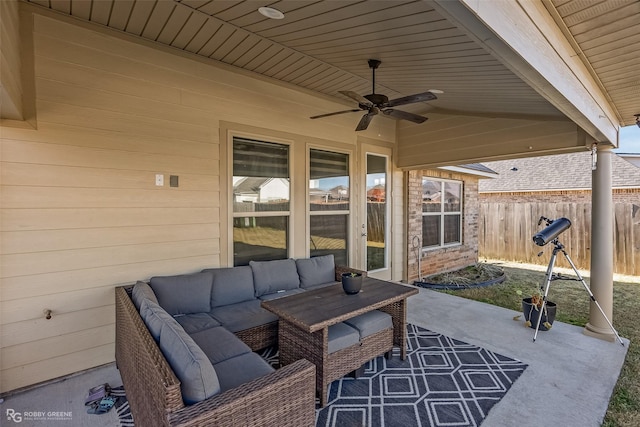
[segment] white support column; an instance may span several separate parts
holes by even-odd
[[[597,167],[592,173],[592,210],[591,243],[591,274],[590,285],[591,291],[608,318],[612,322],[613,302],[613,213],[612,180],[612,146],[598,146],[597,153]],[[615,341],[615,337],[606,320],[602,315],[595,304],[591,301],[589,320],[584,330],[585,334],[606,340]]]

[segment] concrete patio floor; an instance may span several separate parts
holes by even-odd
[[[513,321],[518,312],[420,288],[420,293],[409,299],[408,322],[519,360],[529,365],[525,372],[515,383],[504,398],[493,408],[483,423],[483,427],[536,427],[550,423],[567,427],[581,427],[600,426],[627,352],[628,340],[624,339],[625,345],[600,340],[583,335],[581,327],[555,322],[552,330],[539,333],[537,341],[532,343],[534,330],[523,326],[523,321]],[[91,387],[106,382],[115,387],[122,384],[114,363],[25,391],[6,396],[0,405],[3,426],[19,425],[24,426],[118,426],[115,410],[103,415],[88,415],[83,403],[86,392]],[[70,418],[62,420],[29,420],[24,414],[32,412],[57,412],[70,412]],[[7,410],[23,415],[20,423],[9,420]]]

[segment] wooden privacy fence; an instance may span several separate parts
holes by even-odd
[[[484,258],[499,259],[537,264],[548,265],[552,252],[552,245],[538,246],[532,240],[533,235],[545,227],[545,223],[538,225],[538,220],[542,216],[552,219],[565,217],[571,220],[572,226],[558,237],[578,269],[590,270],[591,240],[591,203],[481,203],[479,219],[479,255]],[[615,203],[614,208],[614,273],[640,276],[640,206],[629,203]],[[557,266],[571,268],[563,256],[559,256]],[[544,250],[542,256],[537,255]]]

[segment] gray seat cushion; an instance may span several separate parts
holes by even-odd
[[[297,289],[286,290],[280,291],[276,293],[267,294],[260,296],[260,300],[266,301],[267,300],[272,300],[300,293],[305,292],[305,290],[300,288],[295,288]]]
[[[292,259],[282,259],[284,260],[260,261],[250,261],[250,265],[252,269],[255,289],[255,296],[258,297],[267,294],[275,293],[282,290],[288,290],[300,287],[300,280],[297,270],[295,261]]]
[[[204,330],[190,335],[207,356],[213,365],[214,365],[230,358],[251,352],[250,348],[236,336],[223,327],[216,327],[210,329]]]
[[[370,335],[385,329],[393,328],[393,324],[391,315],[377,310],[374,310],[344,321],[346,322],[343,322],[358,330],[361,339]]]
[[[335,282],[335,267],[333,254],[328,255],[295,260],[301,284],[300,286],[306,289],[318,285]]]
[[[274,370],[267,362],[255,353],[252,352],[243,354],[216,364],[215,369],[219,374],[220,387],[222,392],[232,389],[242,384],[273,372]]]
[[[220,384],[215,370],[211,362],[203,351],[173,318],[171,322],[165,322],[161,331],[159,345],[162,352],[174,372],[181,383],[181,391],[184,402],[188,405],[202,401],[220,392]]]
[[[153,302],[157,304],[158,302],[155,294],[147,282],[138,281],[134,286],[132,290],[132,299],[135,306],[139,312],[141,307],[141,303],[143,299],[148,299]]]
[[[255,300],[214,308],[210,313],[223,326],[233,333],[277,321],[278,317],[260,306],[261,301],[256,299]]]
[[[211,308],[210,304],[212,283],[212,276],[210,272],[201,272],[192,274],[172,276],[158,276],[150,278],[150,285],[157,298],[159,304],[171,315],[198,313],[209,312]]]
[[[357,330],[343,323],[339,323],[329,327],[328,332],[328,353],[332,353],[358,343],[360,337]]]
[[[253,273],[250,266],[239,266],[241,267],[210,269],[206,269],[202,272],[210,272],[213,277],[211,297],[211,308],[228,305],[255,299],[255,291],[253,281]]]
[[[193,313],[195,314],[179,315],[173,317],[183,328],[190,335],[196,332],[220,326],[220,323],[212,317],[207,313]]]

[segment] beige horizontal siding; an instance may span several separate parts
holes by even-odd
[[[138,244],[142,243],[155,244],[177,241],[188,241],[201,239],[203,234],[215,238],[219,237],[219,225],[212,223],[202,224],[164,224],[160,226],[150,225],[131,227],[117,227],[43,230],[6,232],[3,235],[3,243],[17,254],[94,248],[102,246],[108,247]]]
[[[108,325],[87,329],[57,337],[46,338],[35,342],[27,343],[21,346],[3,347],[1,356],[6,369],[11,369],[35,363],[81,351],[85,348],[92,348],[112,344],[115,334],[115,324]]]
[[[189,254],[188,256],[127,264],[83,269],[78,265],[79,270],[69,270],[35,275],[11,277],[3,279],[3,300],[27,299],[48,293],[59,293],[105,286],[132,283],[138,280],[144,280],[154,276],[169,275],[179,273],[195,272],[207,267],[220,267],[218,254],[209,255]],[[38,307],[39,311],[48,307]]]
[[[67,313],[60,313],[48,320],[43,316],[38,319],[26,322],[17,322],[4,325],[3,329],[0,333],[4,348],[26,343],[35,343],[48,337],[61,336],[79,331],[113,323],[115,319],[115,311],[113,305],[105,305],[86,310],[74,311]]]
[[[309,121],[308,116],[344,108],[328,100],[313,97],[224,66],[213,67],[199,59],[155,48],[151,43],[101,31],[94,31],[49,17],[34,14],[34,33],[37,128],[3,127],[0,140],[2,199],[0,220],[2,234],[0,312],[0,393],[113,361],[114,353],[114,286],[148,279],[153,276],[185,273],[218,266],[228,257],[221,244],[223,216],[228,206],[221,199],[227,180],[221,177],[220,122],[237,124],[239,129],[252,129],[247,135],[283,135],[296,145],[297,159],[303,159],[307,143],[321,137],[331,146],[355,146],[357,117],[346,115],[330,121]],[[394,136],[394,121],[383,119],[364,134]],[[179,188],[169,187],[169,175],[179,175]],[[155,186],[155,174],[163,174],[165,186]],[[52,309],[52,319],[45,319],[45,309]]]
[[[3,390],[11,390],[29,385],[38,383],[52,378],[56,378],[112,362],[114,358],[114,345],[112,343],[95,347],[87,347],[82,350],[30,364],[8,369],[2,371],[2,386]]]
[[[169,169],[173,173],[197,173],[214,175],[218,173],[218,163],[215,159],[207,158],[184,157],[177,155],[181,141],[167,141],[157,140],[155,144],[172,144],[176,153],[172,155],[169,153],[165,154],[147,153],[143,151],[133,151],[115,150],[108,147],[109,142],[105,140],[105,146],[100,148],[71,146],[65,144],[64,134],[60,134],[60,139],[50,143],[38,143],[9,139],[5,139],[3,143],[3,161],[8,163],[12,162],[19,163],[38,164],[61,165],[120,170],[120,169],[151,171],[157,172]],[[85,139],[93,138],[91,132],[88,128],[85,132]],[[148,188],[154,188],[154,181],[148,184]],[[113,139],[118,135],[112,134]]]
[[[52,319],[57,319],[58,315],[79,311],[93,309],[97,307],[103,306],[112,299],[113,293],[113,285],[104,286],[67,292],[54,292],[49,294],[34,296],[27,299],[23,298],[12,300],[2,302],[2,311],[0,318],[4,324],[20,322],[28,320],[38,320],[44,317],[43,309],[41,308],[52,310]]]
[[[95,128],[91,129],[91,138],[87,138],[87,129],[79,124],[65,125],[54,123],[38,122],[38,130],[28,130],[4,127],[2,136],[8,141],[13,141],[54,144],[58,141],[63,141],[64,147],[69,150],[77,149],[67,154],[72,154],[79,151],[79,147],[86,149],[107,149],[116,153],[122,152],[120,160],[125,164],[115,166],[121,168],[130,168],[145,159],[135,154],[141,152],[150,157],[147,161],[155,163],[166,162],[167,158],[160,155],[164,155],[202,159],[218,159],[219,151],[211,145],[218,142],[217,135],[211,134],[212,140],[202,143],[179,138],[171,138],[136,134],[116,133]],[[33,144],[30,149],[29,154],[40,155],[40,150],[45,149],[42,145]],[[57,159],[50,159],[64,162],[68,164],[65,156]],[[28,162],[29,157],[22,156],[23,161]],[[149,162],[143,162],[139,167],[143,167]],[[134,157],[128,160],[127,155]]]
[[[512,155],[521,155],[526,152],[531,155],[567,151],[585,150],[585,141],[574,123],[567,121],[543,121],[508,118],[484,117],[449,114],[431,113],[429,126],[425,127],[402,123],[398,127],[398,166],[405,168],[414,168],[430,166],[444,166],[454,164],[457,157],[463,163],[474,161],[495,160]]]
[[[153,276],[189,272],[220,264],[220,171],[217,122],[209,111],[181,104],[181,95],[185,74],[168,71],[163,65],[134,64],[89,43],[88,31],[36,17],[36,82],[38,130],[7,128],[2,135],[2,265],[1,322],[0,343],[2,392],[113,361],[114,323],[113,286]],[[169,187],[169,175],[179,175],[179,188]],[[163,174],[165,186],[155,186],[155,174]],[[52,319],[45,319],[45,309],[52,309]],[[164,78],[153,81],[154,73]],[[167,86],[166,76],[174,80]]]
[[[134,227],[151,225],[155,226],[185,224],[204,224],[210,222],[219,223],[219,208],[213,208],[167,207],[169,208],[151,207],[147,208],[70,208],[52,209],[48,208],[40,209],[3,209],[1,218],[4,231],[26,231],[59,229],[63,230],[92,228],[96,226],[96,219],[100,219],[99,225],[103,227]]]
[[[140,245],[118,246],[81,249],[73,250],[15,254],[2,254],[2,261],[4,265],[1,277],[5,278],[35,274],[42,274],[74,270],[80,265],[86,268],[104,267],[111,265],[124,265],[163,259],[169,260],[180,257],[199,255],[214,255],[219,253],[219,239],[201,239],[182,242],[156,243]]]

